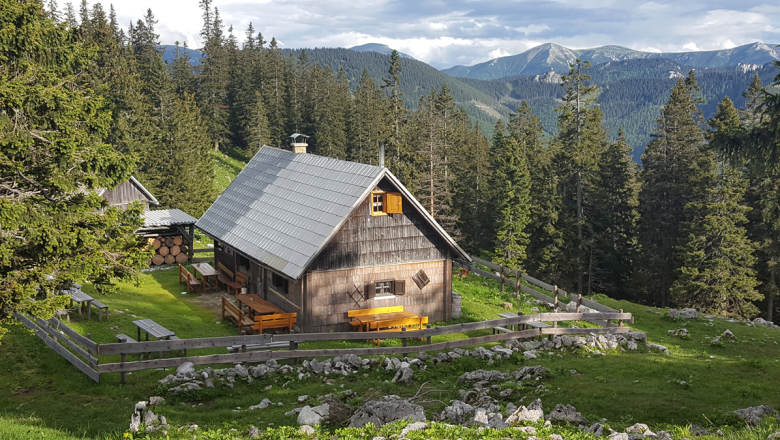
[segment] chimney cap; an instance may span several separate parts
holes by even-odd
[[[297,142],[298,144],[297,139],[299,137],[303,137],[304,139],[303,141],[305,142],[310,136],[298,133],[295,133],[290,136],[296,144]]]

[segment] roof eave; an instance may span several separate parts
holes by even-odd
[[[145,195],[146,195],[150,202],[154,204],[155,205],[159,205],[159,201],[151,194],[151,192],[146,189],[134,176],[130,176],[130,181]]]

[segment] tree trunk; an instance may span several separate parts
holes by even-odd
[[[504,284],[503,269],[504,269],[503,265],[500,265],[500,273],[499,271],[500,279],[500,291],[503,296],[504,290]]]
[[[766,316],[768,321],[773,321],[774,303],[774,298],[776,287],[775,270],[770,270],[769,288],[769,292],[767,296],[767,307]]]
[[[578,171],[577,176],[577,223],[578,245],[580,254],[581,254],[584,248],[583,245],[582,220],[582,175],[581,171]],[[578,294],[583,294],[583,278],[582,255],[580,255],[577,262],[578,278]]]

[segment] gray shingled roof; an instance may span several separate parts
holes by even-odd
[[[166,210],[145,211],[144,216],[145,227],[171,226],[174,225],[187,225],[196,223],[197,219],[178,209],[168,209]]]
[[[298,154],[268,147],[263,147],[201,218],[195,226],[231,247],[291,278],[297,279],[339,225],[352,211],[374,186],[382,174],[383,168],[307,154]]]

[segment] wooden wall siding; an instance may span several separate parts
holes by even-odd
[[[231,271],[235,273],[235,255],[230,255],[225,252],[218,249],[218,244],[216,241],[214,244],[214,248],[215,264],[214,268],[216,269],[216,263],[221,263]],[[224,247],[227,248],[226,244]]]
[[[103,193],[103,197],[107,200],[110,206],[115,206],[124,209],[133,201],[138,201],[142,202],[147,210],[149,199],[140,191],[136,187],[132,182],[127,181],[120,184],[115,190],[107,190]]]
[[[303,331],[308,332],[349,331],[347,311],[357,309],[403,305],[405,311],[410,311],[422,316],[428,316],[431,322],[445,319],[444,291],[446,284],[444,279],[446,260],[426,262],[387,266],[337,270],[325,272],[312,272],[306,274],[306,321],[301,323]],[[405,295],[387,299],[365,301],[362,296],[366,284],[371,284],[381,280],[405,280]],[[412,280],[412,276],[423,269],[432,281],[421,291]],[[355,290],[357,284],[361,294],[359,305],[355,304],[349,293]]]
[[[384,266],[408,262],[441,260],[453,257],[451,249],[419,213],[411,207],[411,203],[405,199],[403,203],[403,214],[371,216],[370,195],[355,210],[342,227],[308,268],[312,271],[341,269],[359,267]],[[390,191],[395,189],[387,187],[388,182],[380,182],[379,188]]]

